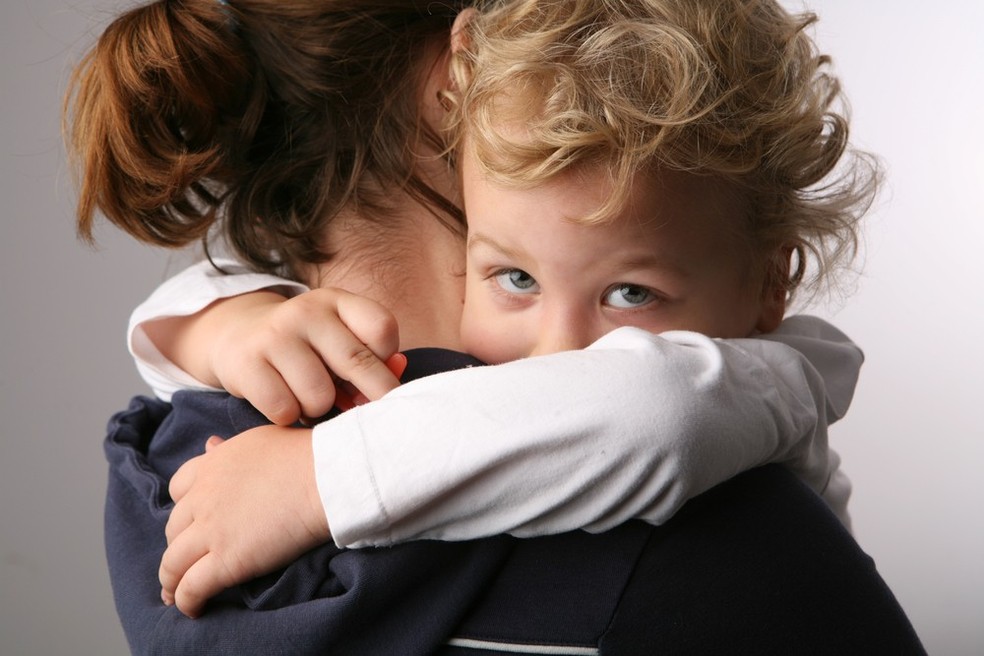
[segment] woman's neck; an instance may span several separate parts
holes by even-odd
[[[456,234],[406,192],[389,191],[396,214],[377,221],[353,212],[340,214],[327,228],[325,242],[336,255],[330,262],[313,268],[307,276],[310,286],[337,287],[373,299],[391,311],[399,322],[401,350],[430,346],[460,350],[460,320],[464,295],[464,227]],[[438,43],[428,52],[427,69],[419,100],[422,121],[437,131],[445,112],[436,92],[448,85],[447,43]],[[412,149],[417,155],[414,170],[421,181],[461,207],[458,185],[446,159],[425,136]]]
[[[429,346],[460,350],[459,329],[464,290],[464,241],[416,203],[409,203],[410,209],[401,216],[376,223],[355,215],[338,217],[329,229],[328,243],[337,255],[327,263],[313,267],[307,278],[311,287],[336,287],[375,300],[393,313],[399,325],[401,350]]]

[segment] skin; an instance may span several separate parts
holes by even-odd
[[[463,187],[469,224],[466,296],[461,335],[466,351],[487,362],[496,363],[585,347],[617,327],[634,326],[657,333],[669,330],[691,330],[715,337],[743,337],[777,328],[784,312],[783,296],[767,284],[760,272],[765,269],[740,237],[744,206],[726,185],[710,178],[675,172],[639,173],[625,207],[602,223],[588,224],[577,221],[599,209],[610,191],[607,177],[600,171],[571,171],[531,188],[506,187],[488,180],[470,155],[462,160]]]
[[[480,176],[465,153],[462,179],[470,225],[467,292],[462,271],[466,270],[461,238],[437,223],[429,211],[408,200],[403,215],[384,230],[352,211],[333,224],[328,238],[340,255],[327,266],[311,267],[305,278],[320,303],[253,294],[221,303],[184,325],[174,361],[211,351],[194,342],[241,344],[233,335],[216,330],[225,311],[243,338],[259,339],[265,355],[251,365],[289,391],[306,385],[304,375],[292,382],[279,373],[297,368],[323,369],[328,362],[336,375],[376,398],[397,383],[382,361],[394,350],[428,346],[466,350],[493,364],[535,354],[582,348],[613,328],[629,324],[650,330],[689,329],[720,337],[738,337],[775,328],[782,319],[785,295],[767,286],[735,234],[742,207],[730,190],[710,180],[679,174],[640,175],[624,211],[604,225],[586,226],[570,221],[596,210],[608,192],[603,176],[591,171],[569,173],[534,189],[499,188]],[[175,504],[166,529],[168,543],[159,572],[164,602],[195,618],[208,599],[224,589],[274,570],[332,537],[316,485],[310,431],[268,426],[245,432],[231,441],[210,440],[205,454],[185,463],[171,480],[170,492]],[[436,126],[444,114],[436,95],[447,84],[445,59],[435,47],[431,74],[421,92],[423,118]],[[452,200],[457,184],[443,160],[423,155],[420,165],[425,178]],[[530,275],[537,285],[535,294],[503,288],[517,269]],[[281,417],[322,415],[317,406],[301,399]],[[299,337],[284,327],[325,323],[332,327]],[[217,371],[213,361],[186,368],[199,378]],[[380,316],[394,329],[366,334],[363,324],[377,324]],[[333,379],[322,379],[320,384],[334,400]],[[220,372],[214,383],[230,388]],[[379,307],[358,305],[355,296]],[[270,313],[281,313],[281,320],[269,322]],[[241,316],[257,318],[239,324]]]
[[[784,295],[766,285],[748,250],[735,247],[743,209],[729,189],[710,179],[678,173],[641,174],[624,209],[604,224],[587,225],[571,220],[594,212],[609,191],[603,175],[570,173],[531,189],[504,188],[487,181],[467,155],[462,163],[466,206],[470,219],[465,307],[461,319],[461,344],[473,355],[491,363],[580,348],[619,326],[634,326],[653,331],[688,329],[719,337],[741,337],[775,328],[782,319]],[[262,427],[223,444],[214,439],[207,454],[184,465],[171,481],[170,492],[177,503],[167,526],[168,547],[161,564],[162,599],[194,617],[214,593],[279,566],[331,537],[313,474],[310,432]]]
[[[206,453],[185,463],[172,478],[169,489],[175,503],[166,528],[168,544],[159,569],[163,600],[192,618],[200,615],[207,600],[224,589],[266,573],[292,561],[310,549],[332,539],[315,480],[310,430],[265,426],[244,433],[229,441],[210,439]],[[326,237],[339,255],[326,265],[309,267],[303,278],[311,288],[322,288],[324,304],[312,303],[297,311],[293,319],[276,325],[290,324],[300,316],[335,321],[330,310],[347,296],[361,297],[385,309],[399,328],[399,337],[378,350],[427,346],[461,350],[459,330],[464,291],[464,253],[462,237],[441,225],[429,210],[408,198],[400,203],[401,190],[391,190],[394,206],[403,208],[401,215],[386,225],[384,234],[376,223],[352,210],[333,223]],[[230,316],[254,313],[262,324],[270,311],[289,306],[276,297],[250,294],[219,304],[181,324],[185,337],[169,355],[182,365],[210,351],[201,344],[228,342],[206,318],[221,322],[220,312]],[[382,360],[387,353],[376,353],[353,336],[358,333],[342,321],[333,329],[322,331],[315,339],[330,341],[348,330],[349,356],[336,360],[335,373],[364,391],[375,385],[379,395],[398,383]],[[447,86],[447,47],[435,43],[421,63],[431,72],[420,90],[422,119],[436,126],[444,114],[436,92]],[[456,202],[458,183],[444,161],[424,142],[419,145],[421,175],[430,185]],[[269,374],[290,363],[262,360],[253,364]],[[192,375],[209,375],[211,362],[199,360],[189,368]],[[268,329],[264,334],[273,352],[282,331]],[[308,408],[305,415],[318,416],[317,408]],[[374,310],[363,316],[379,316]]]
[[[274,424],[289,425],[304,417],[320,417],[333,407],[336,383],[348,380],[369,399],[376,399],[400,384],[383,362],[396,351],[428,346],[460,350],[459,325],[464,292],[463,230],[456,234],[436,220],[433,213],[399,189],[386,189],[396,211],[382,225],[353,207],[342,211],[323,235],[335,255],[330,262],[301,269],[301,281],[315,291],[288,299],[271,292],[251,293],[217,302],[194,315],[155,321],[143,326],[154,345],[168,359],[202,383],[246,398]],[[445,111],[437,96],[448,87],[448,45],[435,43],[422,56],[421,67],[427,73],[420,89],[420,118],[435,130],[443,123]],[[459,182],[432,144],[423,139],[413,150],[419,154],[416,166],[420,179],[460,207]],[[292,372],[286,379],[281,372]]]
[[[260,291],[218,301],[194,316],[169,318],[144,324],[144,330],[163,355],[204,383],[248,400],[274,424],[289,426],[304,417],[322,417],[336,402],[336,386],[349,386],[338,376],[343,371],[347,381],[355,381],[365,398],[378,398],[400,383],[380,362],[400,349],[400,329],[392,312],[376,302],[338,288],[318,288],[290,299],[269,291]]]

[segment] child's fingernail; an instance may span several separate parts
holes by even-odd
[[[397,378],[401,377],[405,371],[408,361],[406,356],[402,353],[396,353],[386,361],[386,365]]]

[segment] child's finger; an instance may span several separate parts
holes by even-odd
[[[402,353],[395,353],[385,361],[385,364],[390,371],[399,379],[401,378],[407,368],[408,362],[407,356]]]
[[[387,367],[384,361],[380,359],[366,347],[360,344],[347,353],[332,353],[327,361],[330,368],[340,378],[350,383],[362,395],[371,400],[380,398],[391,390],[399,386],[400,381]]]
[[[190,505],[182,503],[176,503],[169,516],[165,528],[165,535],[167,543],[169,544],[190,527],[193,522],[193,517],[190,511]]]
[[[381,359],[386,358],[399,350],[399,327],[393,314],[379,303],[365,297],[351,294],[343,294],[338,298],[337,305],[338,316],[359,340]]]
[[[207,542],[192,525],[177,535],[164,551],[159,569],[158,576],[162,590],[162,599],[174,598],[178,587],[188,569],[208,553]]]
[[[271,353],[270,362],[273,368],[280,374],[287,389],[299,406],[302,417],[320,417],[329,411],[335,402],[336,392],[336,385],[325,363],[309,343],[299,340],[297,342]]]
[[[347,381],[337,381],[336,395],[335,402],[335,407],[342,411],[346,411],[351,409],[361,403],[357,403],[357,398],[364,398],[362,394],[352,384]],[[367,398],[366,400],[361,402],[367,402]]]
[[[205,449],[206,453],[210,453],[213,449],[226,441],[218,436],[214,435],[206,440]]]
[[[276,365],[266,361],[257,361],[248,375],[241,376],[242,386],[227,390],[235,396],[249,400],[251,404],[273,423],[279,425],[291,425],[301,417],[301,407],[297,399]]]
[[[377,399],[399,385],[399,380],[386,366],[384,361],[399,349],[399,332],[394,316],[387,310],[372,300],[345,293],[337,298],[338,323],[333,322],[311,327],[310,340],[333,373],[339,378],[350,382],[369,399]]]
[[[357,405],[361,405],[370,401],[370,399],[348,382],[344,382],[342,386],[338,389],[339,398],[336,398],[336,404],[341,410],[346,410]],[[391,371],[399,381],[406,369],[408,362],[406,355],[402,353],[396,353],[384,362],[385,366]],[[344,397],[346,406],[344,407],[339,401],[340,397]]]
[[[190,565],[184,573],[177,585],[174,595],[174,602],[178,609],[190,618],[195,618],[201,615],[205,605],[208,600],[233,584],[226,568],[219,558],[214,554],[210,552],[203,555]]]
[[[185,495],[195,481],[197,474],[197,470],[201,456],[190,459],[182,464],[172,477],[168,486],[168,491],[171,499],[177,502]]]

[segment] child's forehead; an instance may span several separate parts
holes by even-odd
[[[599,216],[596,210],[605,204],[611,186],[603,172],[585,169],[559,176],[538,186],[524,188],[497,184],[478,173],[466,176],[465,198],[471,246],[491,241],[499,251],[557,254],[560,260],[575,260],[573,253],[584,254],[586,262],[603,258],[618,261],[624,268],[626,260],[638,260],[636,268],[651,267],[654,260],[663,268],[673,265],[685,270],[698,260],[748,241],[743,206],[734,202],[729,188],[714,179],[683,172],[671,171],[637,175],[626,202],[609,213]]]
[[[496,170],[477,160],[474,151],[466,148],[460,161],[463,170],[462,189],[466,202],[480,190],[484,201],[549,188],[562,190],[551,196],[553,204],[575,208],[570,217],[572,221],[604,225],[628,219],[651,227],[657,226],[672,216],[690,213],[701,214],[713,213],[739,217],[745,216],[749,199],[735,183],[718,176],[663,168],[653,166],[633,173],[624,193],[625,197],[601,214],[594,213],[609,201],[616,186],[612,178],[619,173],[600,163],[580,163],[538,180],[510,176],[508,171]]]

